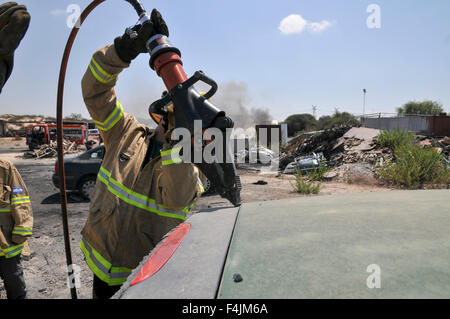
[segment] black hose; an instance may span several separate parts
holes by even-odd
[[[143,6],[140,0],[124,0],[130,3],[133,7],[137,13],[139,17],[143,14],[147,13]]]

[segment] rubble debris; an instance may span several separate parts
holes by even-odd
[[[337,177],[338,176],[338,172],[336,170],[332,170],[328,172],[326,172],[323,176],[323,178],[326,180],[331,180]]]
[[[353,127],[342,136],[347,139],[351,138],[355,138],[361,140],[371,141],[377,136],[381,133],[381,131],[377,129],[362,127]]]
[[[280,169],[284,170],[289,164],[291,169],[296,165],[292,162],[297,162],[301,156],[322,152],[326,160],[333,165],[341,165],[345,163],[364,163],[375,164],[391,159],[393,155],[390,149],[386,148],[378,149],[374,139],[380,132],[379,130],[370,128],[342,126],[331,129],[314,133],[313,135],[304,135],[296,139],[296,146],[288,145],[280,161]]]
[[[374,168],[391,161],[393,157],[393,152],[388,148],[380,148],[373,139],[380,133],[380,130],[361,127],[353,127],[343,126],[337,128],[316,132],[311,135],[304,135],[295,139],[295,145],[288,145],[284,150],[285,152],[283,157],[280,161],[280,167],[285,174],[292,174],[298,169],[305,173],[318,167],[322,163],[329,167],[334,167],[334,169],[324,175],[324,179],[338,179],[344,181],[362,180],[364,176],[372,180]],[[322,152],[316,153],[317,149]]]
[[[326,166],[335,168],[325,174],[323,178],[353,183],[375,183],[375,172],[378,167],[386,165],[394,159],[394,153],[390,148],[382,147],[376,143],[375,137],[379,135],[380,130],[362,127],[354,127],[342,126],[332,129],[302,134],[292,139],[282,150],[282,156],[280,160],[280,171],[286,174],[292,174],[298,169],[306,173],[308,169],[312,170],[318,167],[320,163],[326,163]],[[442,153],[447,166],[450,170],[450,137],[433,137],[416,135],[415,144],[421,147],[432,147],[437,153]],[[323,158],[317,158],[317,152],[323,153]]]
[[[373,165],[366,163],[352,163],[348,164],[344,164],[340,166],[333,169],[332,171],[328,172],[328,176],[335,181],[339,182],[343,182],[351,184],[372,184],[374,185],[379,183],[375,177],[373,170]]]
[[[444,138],[440,139],[434,138],[436,139],[431,139],[431,143],[433,147],[440,148],[441,148],[447,159],[450,159],[450,137],[445,136]]]
[[[51,141],[50,144],[42,144],[39,148],[32,151],[28,151],[24,153],[23,158],[36,158],[38,159],[43,158],[49,158],[56,157],[58,153],[57,148],[57,141]],[[73,153],[77,153],[84,150],[80,148],[80,145],[65,139],[63,141],[64,154]]]
[[[417,137],[417,139],[415,143],[420,147],[430,147],[434,148],[439,154],[443,153],[444,159],[447,163],[450,163],[450,137],[446,136],[442,137],[438,137],[422,136],[420,135],[415,137]]]
[[[375,148],[374,138],[380,134],[380,130],[376,129],[361,127],[353,127],[348,131],[339,139],[337,143],[341,143],[346,144],[345,150],[360,151],[369,151]]]
[[[388,148],[377,148],[377,145],[373,139],[380,133],[381,130],[361,127],[353,127],[338,140],[337,144],[343,148],[339,151],[336,147],[331,155],[332,160],[339,165],[353,163],[366,163],[374,165],[382,163],[392,159],[393,155],[392,151]]]
[[[321,131],[306,133],[302,134],[290,141],[287,146],[282,149],[282,155],[279,163],[280,169],[284,170],[288,164],[294,161],[297,157],[311,154],[312,153],[323,153],[326,158],[330,157],[332,151],[340,147],[336,146],[337,140],[352,128],[351,126],[341,126]]]
[[[333,161],[340,164],[359,163],[368,163],[374,165],[378,163],[379,164],[385,163],[387,160],[391,160],[393,156],[392,152],[389,149],[389,152],[384,152],[381,150],[374,150],[365,152],[359,151],[355,151],[351,150],[351,151],[336,154],[332,157]]]
[[[430,146],[432,145],[431,141],[429,139],[425,139],[421,141],[416,144],[421,147]]]
[[[439,144],[440,143],[445,146],[450,146],[450,137],[445,136],[443,139],[439,140]]]

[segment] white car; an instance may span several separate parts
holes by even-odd
[[[239,164],[244,163],[256,163],[256,162],[269,165],[272,161],[276,160],[275,152],[271,150],[261,146],[257,146],[250,148],[250,150],[245,149],[235,153],[235,163]],[[258,156],[259,153],[259,158]]]
[[[253,147],[249,149],[248,155],[250,162],[255,162],[258,158],[258,162],[264,164],[270,164],[271,162],[275,157],[275,153],[271,150],[261,146],[256,146],[258,147]]]

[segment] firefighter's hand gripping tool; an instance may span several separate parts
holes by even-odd
[[[241,204],[240,197],[241,183],[237,173],[226,132],[227,129],[232,129],[234,125],[232,119],[210,102],[209,98],[213,96],[217,90],[217,83],[200,71],[195,72],[189,79],[183,69],[180,50],[172,45],[165,34],[156,34],[148,40],[146,46],[150,55],[150,67],[162,78],[167,90],[163,94],[162,98],[152,103],[149,108],[150,116],[156,121],[161,117],[165,117],[167,124],[168,105],[173,105],[173,128],[187,128],[193,136],[200,133],[202,137],[204,130],[214,127],[220,129],[223,135],[223,158],[218,158],[212,163],[201,162],[195,163],[203,173],[210,181],[221,196],[228,199],[235,207]],[[136,10],[139,16],[138,25],[150,19],[139,0],[128,0]],[[210,86],[210,90],[203,95],[193,87],[198,82],[203,82]],[[202,124],[202,132],[195,132],[194,121],[200,120]],[[205,147],[205,142],[193,141],[194,147]]]

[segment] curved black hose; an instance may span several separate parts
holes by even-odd
[[[143,6],[140,0],[124,0],[130,3],[133,7],[137,13],[139,17],[143,14],[147,13]]]

